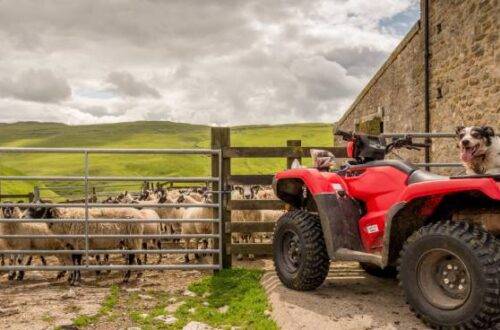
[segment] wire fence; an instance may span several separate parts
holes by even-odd
[[[121,203],[113,204],[94,202],[91,198],[91,182],[141,182],[148,181],[213,185],[220,185],[221,178],[220,167],[222,155],[220,150],[212,149],[111,149],[89,148],[0,148],[0,154],[69,154],[81,154],[83,158],[83,174],[76,176],[40,176],[18,175],[0,175],[0,182],[16,181],[73,182],[82,184],[84,198],[82,202],[72,203],[58,203],[54,202],[42,203],[38,201],[13,203],[4,201],[0,202],[0,208],[4,210],[23,209],[52,210],[56,208],[79,209],[81,217],[75,218],[52,218],[45,213],[41,218],[18,218],[6,217],[0,211],[0,240],[5,244],[0,254],[12,256],[10,264],[0,266],[0,271],[47,270],[61,271],[90,270],[209,269],[216,270],[222,268],[221,253],[221,191],[216,192],[218,202],[182,203],[159,203],[137,204]],[[195,155],[212,157],[212,163],[219,166],[217,177],[208,176],[204,177],[122,176],[92,176],[89,172],[91,154],[166,155]],[[186,253],[207,254],[215,255],[212,263],[199,264],[193,265],[180,263],[162,264],[144,264],[138,261],[126,264],[92,264],[91,257],[96,255],[115,254],[124,255],[161,254],[188,254]],[[93,209],[111,209],[135,208],[140,209],[204,208],[214,210],[211,218],[167,218],[163,219],[130,217],[112,218],[99,217]],[[212,229],[210,233],[193,233],[189,234],[168,232],[144,233],[144,224],[155,224],[159,225],[177,223],[201,223],[210,224]],[[17,262],[22,255],[79,255],[83,257],[83,264],[33,265]],[[163,248],[161,242],[165,240],[213,240],[212,249],[208,245],[202,249],[194,248]],[[32,246],[41,244],[26,244],[22,242],[39,242],[53,240],[61,243],[58,249],[33,249]],[[121,228],[135,228],[136,231],[118,230],[119,233],[106,232],[106,228],[95,225],[112,224]],[[50,229],[62,225],[76,225],[76,232],[66,233]],[[156,249],[146,249],[142,243],[149,240],[156,240],[160,242]],[[45,224],[46,232],[38,233],[30,227],[37,224]]]

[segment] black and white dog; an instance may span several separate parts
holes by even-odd
[[[495,136],[495,133],[492,127],[486,126],[470,126],[468,127],[460,126],[456,128],[456,133],[459,140],[460,156],[468,175],[481,174],[500,174],[500,137]]]

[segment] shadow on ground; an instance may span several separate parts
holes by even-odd
[[[396,280],[376,278],[367,274],[355,263],[332,263],[326,282],[319,288],[310,292],[300,292],[291,290],[283,286],[276,275],[271,264],[262,279],[262,283],[266,290],[273,308],[272,316],[283,329],[344,329],[360,330],[365,329],[398,329],[413,330],[428,329],[411,312],[406,304],[402,290],[398,285]]]

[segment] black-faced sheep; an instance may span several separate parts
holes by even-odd
[[[81,219],[85,218],[85,209],[81,208],[45,208],[44,217],[53,220],[48,223],[49,230],[54,234],[59,235],[71,234],[76,235],[81,235],[85,233],[86,224],[83,222],[70,222],[58,221],[58,219]],[[137,221],[122,223],[88,222],[88,235],[95,235],[108,234],[117,235],[143,235],[143,224]],[[94,250],[123,248],[131,250],[136,250],[141,249],[142,243],[142,238],[103,238],[93,237],[89,239],[89,248]],[[142,214],[139,210],[132,208],[100,208],[100,209],[89,209],[89,219],[142,219]],[[80,250],[85,248],[85,240],[82,238],[61,238],[59,240],[66,249],[75,250]],[[81,274],[79,270],[75,270],[70,278],[70,284],[76,284],[81,278]],[[72,261],[74,265],[81,265],[81,255],[73,255]],[[132,265],[136,263],[136,259],[134,254],[128,254],[128,264]],[[131,270],[127,270],[124,276],[124,282],[128,281],[131,274]],[[142,264],[141,260],[137,257],[137,264]],[[143,273],[139,272],[138,277]]]
[[[260,222],[262,219],[262,210],[235,210],[231,212],[231,221],[240,222]],[[242,185],[244,186],[235,186],[232,194],[232,198],[237,200],[246,199],[255,199],[260,187],[256,186]],[[252,233],[232,233],[232,239],[234,243],[241,243],[239,242],[248,243],[255,243],[256,239],[256,234]],[[248,257],[250,260],[254,260],[254,255],[249,253]],[[240,260],[243,258],[243,255],[239,254],[236,259]]]
[[[13,238],[7,238],[3,240],[5,245],[9,250],[34,250],[33,254],[29,255],[25,265],[29,266],[32,261],[33,255],[36,255],[36,250],[59,250],[63,248],[59,240],[51,238],[29,238],[25,239]],[[33,223],[27,222],[7,221],[9,222],[0,223],[0,232],[4,235],[25,235],[48,236],[52,234],[46,223]],[[4,213],[5,217],[14,220],[25,219],[30,218],[29,213],[30,212],[24,211],[17,207],[4,208]],[[65,255],[55,254],[55,255],[61,264],[69,264],[69,258]],[[14,257],[14,259],[18,264],[22,264],[25,256],[19,255]],[[19,271],[17,277],[18,280],[22,280],[24,276],[25,271]],[[10,280],[14,279],[16,272],[10,272],[9,277]],[[41,257],[42,263],[46,265],[45,257]],[[60,273],[57,278],[60,278]]]
[[[209,222],[182,222],[181,227],[181,234],[211,234],[212,230],[213,224]],[[199,207],[197,208],[186,208],[182,215],[184,219],[212,219],[214,215],[214,210],[210,208],[205,208]],[[184,240],[186,249],[190,249],[191,241],[194,239],[195,243],[195,247],[198,248],[199,243],[200,239],[203,243],[201,248],[206,249],[209,247],[209,240],[205,238],[203,239],[196,238],[185,238]],[[180,201],[182,203],[194,204],[199,203],[196,199],[188,195],[183,197]],[[189,261],[189,254],[185,253],[185,262],[188,263]],[[195,253],[195,258],[199,259],[200,255]]]

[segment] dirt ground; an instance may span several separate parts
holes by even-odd
[[[401,289],[395,280],[376,278],[365,273],[357,263],[340,262],[332,263],[328,277],[324,284],[316,290],[311,292],[299,292],[288,289],[283,286],[272,269],[272,265],[269,261],[266,266],[268,270],[263,277],[262,282],[273,308],[272,316],[281,328],[289,330],[300,329],[362,330],[389,329],[413,330],[428,329],[412,314],[407,306]]]
[[[110,294],[110,289],[114,284],[119,287],[120,296],[112,313],[91,326],[92,329],[125,329],[135,326],[130,313],[153,309],[160,295],[179,296],[185,291],[188,285],[211,272],[194,270],[184,271],[171,270],[162,272],[146,271],[141,279],[137,280],[133,274],[133,279],[127,284],[122,283],[122,273],[116,272],[101,275],[98,279],[93,273],[82,272],[83,283],[76,287],[70,287],[65,280],[55,281],[56,272],[27,272],[24,281],[20,282],[15,281],[9,282],[6,274],[0,274],[0,329],[27,329],[34,330],[62,328],[72,329],[73,320],[79,316],[97,314],[103,302]],[[172,257],[170,261],[176,261],[178,257]]]
[[[28,272],[24,281],[9,283],[5,274],[0,277],[0,329],[53,329],[59,326],[71,325],[74,319],[80,315],[93,315],[99,312],[102,303],[109,294],[112,285],[118,285],[120,289],[120,298],[112,314],[93,325],[91,329],[127,329],[135,326],[131,316],[131,307],[139,311],[154,308],[155,301],[154,297],[159,294],[178,295],[184,291],[188,285],[211,272],[189,271],[169,271],[161,272],[147,271],[141,281],[135,280],[128,284],[121,284],[121,273],[115,272],[97,279],[93,274],[82,274],[85,280],[81,286],[72,288],[63,281],[54,281],[55,273],[45,272]],[[370,276],[360,269],[357,263],[333,263],[328,278],[320,288],[311,292],[297,292],[283,287],[275,274],[270,260],[234,262],[234,267],[243,267],[267,269],[262,281],[272,306],[272,316],[282,329],[397,329],[414,330],[427,329],[409,310],[405,303],[402,291],[395,280],[381,279]]]

